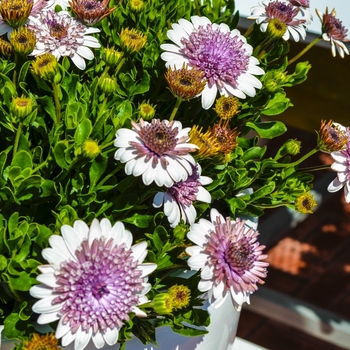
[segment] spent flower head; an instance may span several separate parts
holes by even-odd
[[[93,25],[99,22],[104,18],[108,16],[110,13],[114,11],[116,7],[108,7],[110,0],[101,0],[103,1],[95,0],[69,0],[69,4],[72,10],[78,19],[83,23],[89,26]]]
[[[34,333],[31,338],[30,340],[25,340],[23,341],[21,349],[24,350],[59,350],[62,348],[58,346],[58,341],[54,333],[48,333],[41,335],[43,334]]]
[[[204,77],[204,73],[194,67],[192,68],[188,68],[188,65],[183,64],[182,68],[178,69],[175,66],[174,68],[168,67],[165,78],[171,91],[175,96],[185,100],[188,100],[199,96],[202,92],[206,84]]]
[[[185,285],[178,285],[176,284],[169,288],[168,293],[170,296],[174,309],[180,309],[184,308],[188,306],[191,298],[191,290]]]
[[[216,100],[214,110],[222,120],[228,120],[232,118],[239,113],[239,99],[233,96],[222,96]]]
[[[164,51],[161,56],[166,63],[166,67],[175,67],[180,70],[185,63],[191,68],[195,68],[203,73],[206,81],[205,87],[201,94],[202,107],[207,110],[212,106],[216,98],[218,90],[221,95],[229,96],[236,96],[240,98],[246,98],[246,95],[251,96],[255,96],[256,90],[262,87],[260,80],[254,75],[261,75],[265,72],[258,66],[259,62],[256,58],[252,56],[252,48],[246,41],[237,29],[231,31],[227,24],[221,23],[220,25],[213,23],[206,17],[192,16],[190,21],[184,19],[180,19],[177,24],[172,24],[172,29],[168,31],[167,36],[174,44],[164,44],[160,46]]]
[[[303,214],[309,214],[313,213],[313,209],[317,206],[317,203],[314,197],[310,192],[306,192],[297,197],[295,201],[295,210]]]
[[[336,12],[334,8],[329,14],[327,6],[325,14],[316,9],[316,12],[322,23],[322,37],[325,41],[329,41],[331,45],[331,49],[333,57],[337,56],[336,55],[336,50],[342,58],[344,58],[344,53],[349,55],[349,51],[344,43],[348,42],[349,40],[347,36],[348,29],[345,28],[340,20],[336,18]]]
[[[318,137],[318,145],[319,149],[325,152],[332,152],[341,150],[346,148],[346,144],[350,141],[350,136],[349,129],[345,127],[338,123],[333,122],[333,120],[329,120],[327,123],[325,120],[321,120],[321,124],[319,132],[317,133]]]

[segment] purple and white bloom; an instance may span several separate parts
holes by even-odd
[[[336,55],[336,49],[340,56],[344,59],[344,53],[349,55],[348,49],[344,43],[349,41],[347,34],[348,30],[344,27],[341,21],[335,17],[336,13],[335,9],[332,10],[331,13],[328,13],[328,8],[326,8],[325,14],[321,13],[320,11],[316,9],[316,12],[322,23],[322,38],[326,41],[331,42],[331,49],[333,57],[337,56]]]
[[[253,49],[247,42],[237,29],[232,30],[224,23],[219,24],[213,23],[206,17],[192,16],[191,22],[185,19],[181,19],[176,23],[172,24],[172,28],[167,32],[167,36],[175,44],[164,44],[160,47],[167,52],[161,53],[161,57],[166,63],[166,67],[180,69],[186,64],[191,68],[193,67],[204,73],[204,79],[207,81],[205,87],[201,94],[202,108],[209,109],[213,104],[219,91],[221,95],[230,96],[235,96],[241,98],[248,96],[255,96],[257,89],[261,88],[262,84],[254,75],[261,75],[265,73],[261,68],[257,66],[259,63],[258,59],[252,56]]]
[[[141,118],[139,123],[131,121],[133,128],[132,130],[124,128],[119,129],[116,134],[116,138],[114,145],[119,148],[115,153],[115,159],[125,164],[125,173],[128,175],[138,176],[142,175],[142,180],[145,185],[150,185],[153,181],[159,186],[171,187],[175,182],[185,181],[193,173],[193,167],[196,163],[194,159],[189,153],[197,150],[198,146],[188,143],[190,128],[182,128],[182,122],[154,119],[149,123]]]
[[[45,8],[48,8],[52,6],[52,1],[44,0],[22,0],[23,2],[22,4],[18,3],[17,6],[22,6],[24,11],[26,6],[31,6],[31,2],[33,5],[30,11],[30,14],[27,20],[27,22],[30,18],[34,17],[39,13]],[[7,33],[9,38],[10,33],[15,29],[8,24],[7,24],[4,19],[0,16],[0,36],[1,36]],[[18,11],[21,11],[22,9],[18,9]]]
[[[301,15],[301,19],[305,19],[305,24],[310,25],[313,19],[313,17],[310,10],[310,1],[308,0],[289,0],[290,3],[298,8]]]
[[[290,2],[282,0],[278,1],[268,1],[263,1],[257,6],[251,7],[251,15],[248,19],[255,19],[256,23],[260,25],[260,29],[262,32],[266,32],[270,20],[277,19],[288,27],[282,38],[287,41],[292,36],[295,41],[299,41],[300,37],[305,40],[306,35],[306,31],[304,25],[306,21],[305,19],[300,19],[296,18],[299,12],[298,7],[293,6]]]
[[[97,48],[101,46],[97,39],[89,34],[101,32],[98,28],[88,27],[83,24],[71,16],[68,12],[62,11],[57,13],[52,10],[46,10],[29,20],[28,28],[34,31],[37,39],[36,45],[34,51],[29,55],[36,56],[46,53],[52,53],[58,61],[62,56],[68,56],[79,69],[83,70],[87,67],[84,59],[91,60],[95,57],[90,47]]]
[[[181,219],[186,223],[193,224],[196,218],[197,214],[193,204],[196,200],[207,203],[211,203],[211,194],[201,185],[206,185],[212,183],[212,178],[205,176],[201,176],[201,168],[199,164],[193,167],[193,173],[186,180],[175,183],[165,192],[158,192],[155,196],[153,202],[153,207],[159,208],[164,203],[164,213],[167,217],[171,227],[177,226]]]
[[[43,249],[42,255],[50,263],[39,267],[41,274],[36,278],[41,284],[33,286],[30,290],[32,297],[40,299],[33,306],[33,311],[40,314],[37,321],[40,325],[58,321],[55,335],[58,339],[62,338],[62,346],[66,346],[74,341],[75,350],[85,349],[91,338],[96,348],[102,348],[105,344],[112,345],[117,344],[119,332],[125,321],[129,320],[129,313],[134,313],[140,317],[148,316],[138,306],[149,301],[146,296],[151,287],[148,282],[148,275],[156,269],[156,264],[143,262],[147,254],[147,245],[145,241],[132,245],[133,235],[124,227],[123,223],[118,222],[112,227],[110,221],[104,218],[100,222],[94,218],[90,228],[81,220],[75,221],[73,227],[64,224],[61,229],[61,235],[52,235],[49,239],[50,248]]]
[[[337,172],[337,177],[332,181],[328,187],[328,191],[333,193],[338,191],[344,187],[344,191],[345,199],[346,203],[350,203],[350,140],[345,149],[339,151],[331,152],[331,155],[335,162],[331,166],[332,169]]]
[[[198,223],[194,223],[186,236],[197,245],[186,248],[186,252],[191,256],[188,260],[188,264],[191,270],[201,270],[201,279],[198,286],[199,291],[206,292],[206,296],[216,308],[220,306],[230,294],[235,308],[239,311],[244,302],[249,303],[249,297],[257,288],[257,283],[265,283],[262,279],[266,277],[268,263],[264,261],[268,256],[261,253],[265,247],[257,242],[258,231],[252,227],[248,227],[244,220],[237,219],[233,221],[228,216],[225,220],[216,209],[212,209],[210,214],[211,222],[205,219],[200,219]]]

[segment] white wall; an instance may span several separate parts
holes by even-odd
[[[334,7],[336,9],[337,15],[336,17],[341,20],[343,24],[348,30],[348,37],[350,37],[350,0],[310,0],[310,6],[311,12],[313,16],[313,21],[308,27],[308,31],[316,33],[320,33],[321,29],[321,23],[318,16],[315,12],[316,7],[320,12],[324,13],[327,6],[328,6],[329,13]],[[251,13],[250,11],[251,7],[256,6],[262,0],[235,0],[236,6],[236,10],[239,10],[241,17],[248,17]]]

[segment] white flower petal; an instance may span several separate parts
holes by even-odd
[[[111,329],[112,328],[107,328],[106,332],[103,335],[104,338],[107,344],[111,346],[117,343],[119,334],[119,330],[117,328]]]

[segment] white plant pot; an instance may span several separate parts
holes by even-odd
[[[240,313],[235,310],[229,296],[219,309],[215,309],[211,306],[207,307],[211,317],[211,323],[207,328],[209,332],[203,336],[191,337],[182,336],[173,332],[170,327],[162,327],[157,329],[156,336],[159,347],[152,345],[143,345],[137,338],[127,341],[126,350],[212,350],[229,350],[233,349],[233,344],[237,329]],[[12,350],[14,342],[2,339],[2,345],[0,340],[1,350]],[[94,350],[95,348],[91,341],[85,350]],[[110,347],[106,345],[105,350],[111,349],[115,350],[119,349],[119,345]],[[74,350],[74,342],[64,349],[69,350]]]

